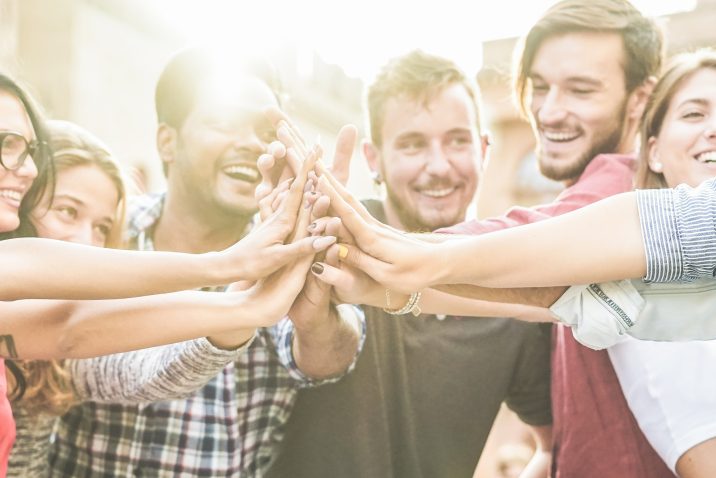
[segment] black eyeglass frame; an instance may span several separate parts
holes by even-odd
[[[0,166],[9,171],[14,171],[21,168],[28,157],[34,157],[38,151],[47,146],[47,143],[35,139],[29,142],[27,140],[21,133],[14,131],[0,131]],[[9,136],[13,136],[17,137],[23,141],[25,145],[24,151],[19,155],[13,167],[8,167],[3,159],[2,150],[2,146],[5,140]]]

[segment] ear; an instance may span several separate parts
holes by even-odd
[[[381,171],[381,166],[380,162],[381,154],[378,148],[371,142],[367,140],[363,140],[361,144],[363,154],[370,169],[372,173],[379,175]]]
[[[646,146],[647,150],[648,164],[649,168],[652,172],[660,174],[663,173],[663,165],[660,160],[659,156],[657,140],[655,137],[650,137],[647,142]]]
[[[177,140],[178,133],[176,129],[164,123],[160,123],[157,130],[156,140],[158,153],[162,162],[167,166],[173,162],[176,154]]]
[[[640,121],[649,98],[657,81],[656,77],[650,76],[647,80],[637,87],[634,90],[630,95],[627,106],[627,113],[628,117],[638,122]]]
[[[480,171],[484,168],[485,161],[487,156],[488,147],[491,145],[489,135],[490,134],[486,133],[480,136],[480,145],[481,159],[479,167]]]

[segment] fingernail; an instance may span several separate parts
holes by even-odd
[[[322,250],[335,243],[336,241],[336,236],[324,236],[320,237],[313,241],[313,248],[316,250]]]
[[[306,183],[304,187],[304,192],[307,192],[311,190],[313,186],[313,182],[310,178]]]
[[[324,266],[320,263],[316,262],[312,264],[311,269],[311,270],[314,274],[319,275],[324,271]]]
[[[339,244],[338,247],[338,255],[339,259],[344,259],[347,257],[348,253],[348,249],[345,245],[341,244]]]
[[[315,229],[317,225],[317,224],[318,223],[314,222],[310,224],[307,228],[309,231]]]

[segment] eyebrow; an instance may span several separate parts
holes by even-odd
[[[567,83],[581,83],[588,84],[596,86],[600,86],[604,83],[600,80],[592,77],[582,76],[571,76],[564,81]],[[533,81],[537,80],[540,81],[545,81],[543,77],[536,73],[531,73],[528,78]]]
[[[710,102],[706,99],[704,98],[700,98],[696,97],[698,98],[689,98],[681,102],[677,105],[677,108],[680,108],[686,105],[691,104],[695,104],[699,106],[708,106]]]
[[[53,204],[56,200],[60,199],[64,199],[69,200],[79,205],[85,205],[85,202],[74,196],[69,194],[55,194],[53,197]]]

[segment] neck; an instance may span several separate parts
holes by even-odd
[[[251,220],[251,215],[244,216],[221,214],[207,214],[207,211],[199,211],[194,208],[187,208],[173,195],[168,192],[163,210],[154,232],[154,245],[157,250],[196,253],[200,253],[223,250],[232,245],[242,238]]]

